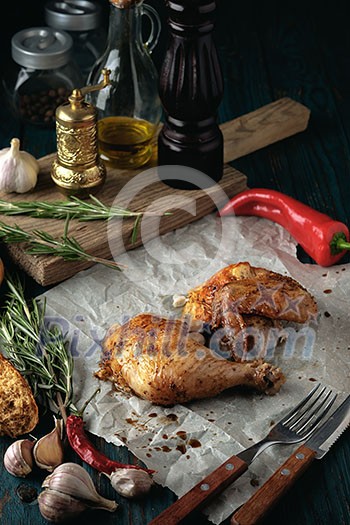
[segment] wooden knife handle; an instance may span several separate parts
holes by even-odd
[[[192,512],[200,508],[209,502],[209,500],[222,491],[248,469],[248,464],[236,456],[232,456],[180,498],[149,523],[149,525],[175,525],[179,523]]]
[[[235,512],[231,519],[231,525],[254,525],[260,521],[280,498],[284,495],[297,479],[306,469],[311,463],[315,457],[316,453],[304,445],[301,445],[267,481],[254,493],[252,497]]]

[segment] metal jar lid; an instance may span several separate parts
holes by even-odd
[[[95,29],[100,25],[101,7],[97,4],[88,0],[68,0],[64,2],[62,1],[50,0],[45,6],[45,20],[48,25],[55,28],[70,31],[85,31]]]
[[[17,33],[13,36],[11,41],[12,51],[12,57],[15,62],[22,66],[33,69],[52,69],[63,66],[68,63],[71,57],[71,49],[73,45],[73,40],[69,34],[49,27],[35,27],[22,30]]]

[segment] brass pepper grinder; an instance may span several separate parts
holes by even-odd
[[[56,115],[57,156],[52,165],[51,177],[54,182],[65,195],[73,195],[86,196],[96,193],[104,183],[106,176],[106,169],[98,154],[97,129],[97,113],[94,106],[86,102],[84,98],[87,93],[100,90],[110,84],[110,70],[104,68],[102,81],[96,85],[85,87],[81,89],[74,89],[67,102],[57,108]]]

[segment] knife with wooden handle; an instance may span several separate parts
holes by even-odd
[[[232,456],[200,482],[168,508],[150,522],[149,525],[175,525],[179,523],[195,510],[200,508],[203,503],[214,497],[217,493],[222,491],[245,472],[248,468],[248,463],[241,459],[237,456]]]
[[[250,499],[235,512],[231,519],[231,525],[254,525],[258,523],[287,491],[315,459],[321,459],[350,424],[350,394],[338,408],[320,428],[315,433],[311,438],[297,449],[253,495]]]

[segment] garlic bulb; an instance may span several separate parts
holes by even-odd
[[[20,193],[24,193],[30,191],[36,186],[38,173],[40,168],[37,159],[26,151],[20,151],[20,142],[18,138],[13,138],[11,141],[11,147],[0,150],[0,190],[9,193],[13,192]]]
[[[25,477],[31,472],[33,467],[33,462],[32,451],[35,442],[27,439],[22,439],[14,442],[9,446],[5,452],[4,457],[4,466],[7,471],[14,476],[19,477]]]
[[[33,450],[33,454],[36,465],[40,468],[51,472],[59,465],[63,463],[64,459],[64,450],[62,441],[63,429],[63,421],[59,420],[54,417],[55,424],[55,428],[48,434],[39,439],[36,443]]]
[[[47,520],[57,522],[63,521],[78,514],[87,509],[101,509],[113,512],[119,507],[116,502],[105,498],[98,494],[90,476],[84,468],[77,464],[68,462],[60,465],[43,481],[42,486],[45,490],[39,495],[38,500],[40,510],[42,514]]]
[[[59,523],[75,517],[87,509],[87,507],[85,503],[74,498],[66,494],[48,489],[46,489],[38,495],[38,503],[40,511],[43,517],[48,521],[56,523]]]
[[[119,494],[127,498],[141,497],[148,493],[154,483],[152,477],[145,471],[137,469],[123,468],[115,470],[111,475],[108,475],[112,486]]]

